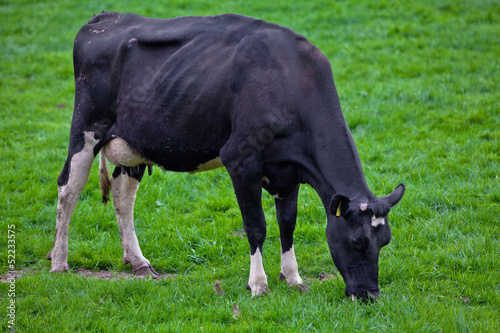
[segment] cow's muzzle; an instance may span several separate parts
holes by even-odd
[[[352,293],[347,290],[346,291],[346,295],[351,298],[352,301],[354,301],[358,298],[364,301],[368,301],[371,302],[379,298],[380,296],[380,291],[377,287],[377,289],[375,289],[364,291],[353,293]]]

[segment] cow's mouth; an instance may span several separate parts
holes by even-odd
[[[352,301],[354,301],[358,298],[359,298],[364,301],[367,301],[372,302],[379,298],[380,296],[380,291],[377,289],[373,290],[368,290],[368,291],[356,294],[350,294],[350,297]]]

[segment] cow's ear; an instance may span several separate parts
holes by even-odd
[[[393,192],[383,198],[390,206],[391,207],[395,205],[400,201],[403,196],[405,191],[405,187],[404,184],[399,184],[393,191]]]
[[[335,194],[332,199],[330,205],[330,211],[332,215],[339,216],[346,216],[348,212],[350,199],[347,197],[342,195],[336,194]]]

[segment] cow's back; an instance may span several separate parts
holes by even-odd
[[[114,126],[107,137],[121,136],[142,155],[169,170],[186,171],[219,155],[220,150],[236,128],[241,131],[255,131],[257,126],[285,131],[295,128],[291,122],[301,118],[297,109],[318,87],[318,73],[324,74],[317,62],[330,66],[322,54],[303,37],[286,28],[267,22],[234,14],[206,17],[184,17],[169,19],[152,19],[133,14],[104,12],[93,17],[79,32],[75,40],[74,58],[77,91],[80,86],[91,95],[98,113],[107,117]],[[283,122],[292,125],[285,128]]]

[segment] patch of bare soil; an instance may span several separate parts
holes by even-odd
[[[223,295],[225,294],[224,290],[221,287],[221,282],[218,280],[214,282],[214,289],[217,294],[222,296]]]
[[[126,279],[148,279],[148,276],[137,276],[131,273],[123,272],[116,272],[105,270],[94,271],[85,269],[84,268],[80,268],[68,274],[75,274],[87,278],[94,278],[112,281]],[[17,279],[25,275],[34,274],[35,272],[31,270],[19,270],[9,272],[0,275],[0,282],[5,283],[11,282],[13,278]],[[153,280],[175,279],[177,276],[177,274],[161,274]]]
[[[0,275],[0,282],[4,283],[8,283],[12,282],[13,279],[17,279],[27,273],[34,273],[30,270],[19,270],[17,271],[10,271],[4,274]]]
[[[240,232],[234,231],[230,234],[233,236],[239,237],[243,239],[247,238],[246,237],[246,236],[245,232]]]
[[[331,274],[326,273],[322,273],[320,274],[318,279],[321,281],[332,279],[336,278]]]
[[[306,283],[307,282],[318,281],[318,280],[321,282],[329,280],[334,280],[338,278],[335,275],[327,273],[320,273],[318,277],[316,278],[305,278]]]
[[[89,277],[107,280],[112,280],[112,281],[116,280],[127,279],[141,279],[145,280],[151,278],[148,276],[140,276],[125,272],[114,272],[105,270],[95,271],[88,270],[81,268],[75,272],[84,277]],[[161,274],[157,277],[153,280],[175,279],[177,276],[177,274]]]

